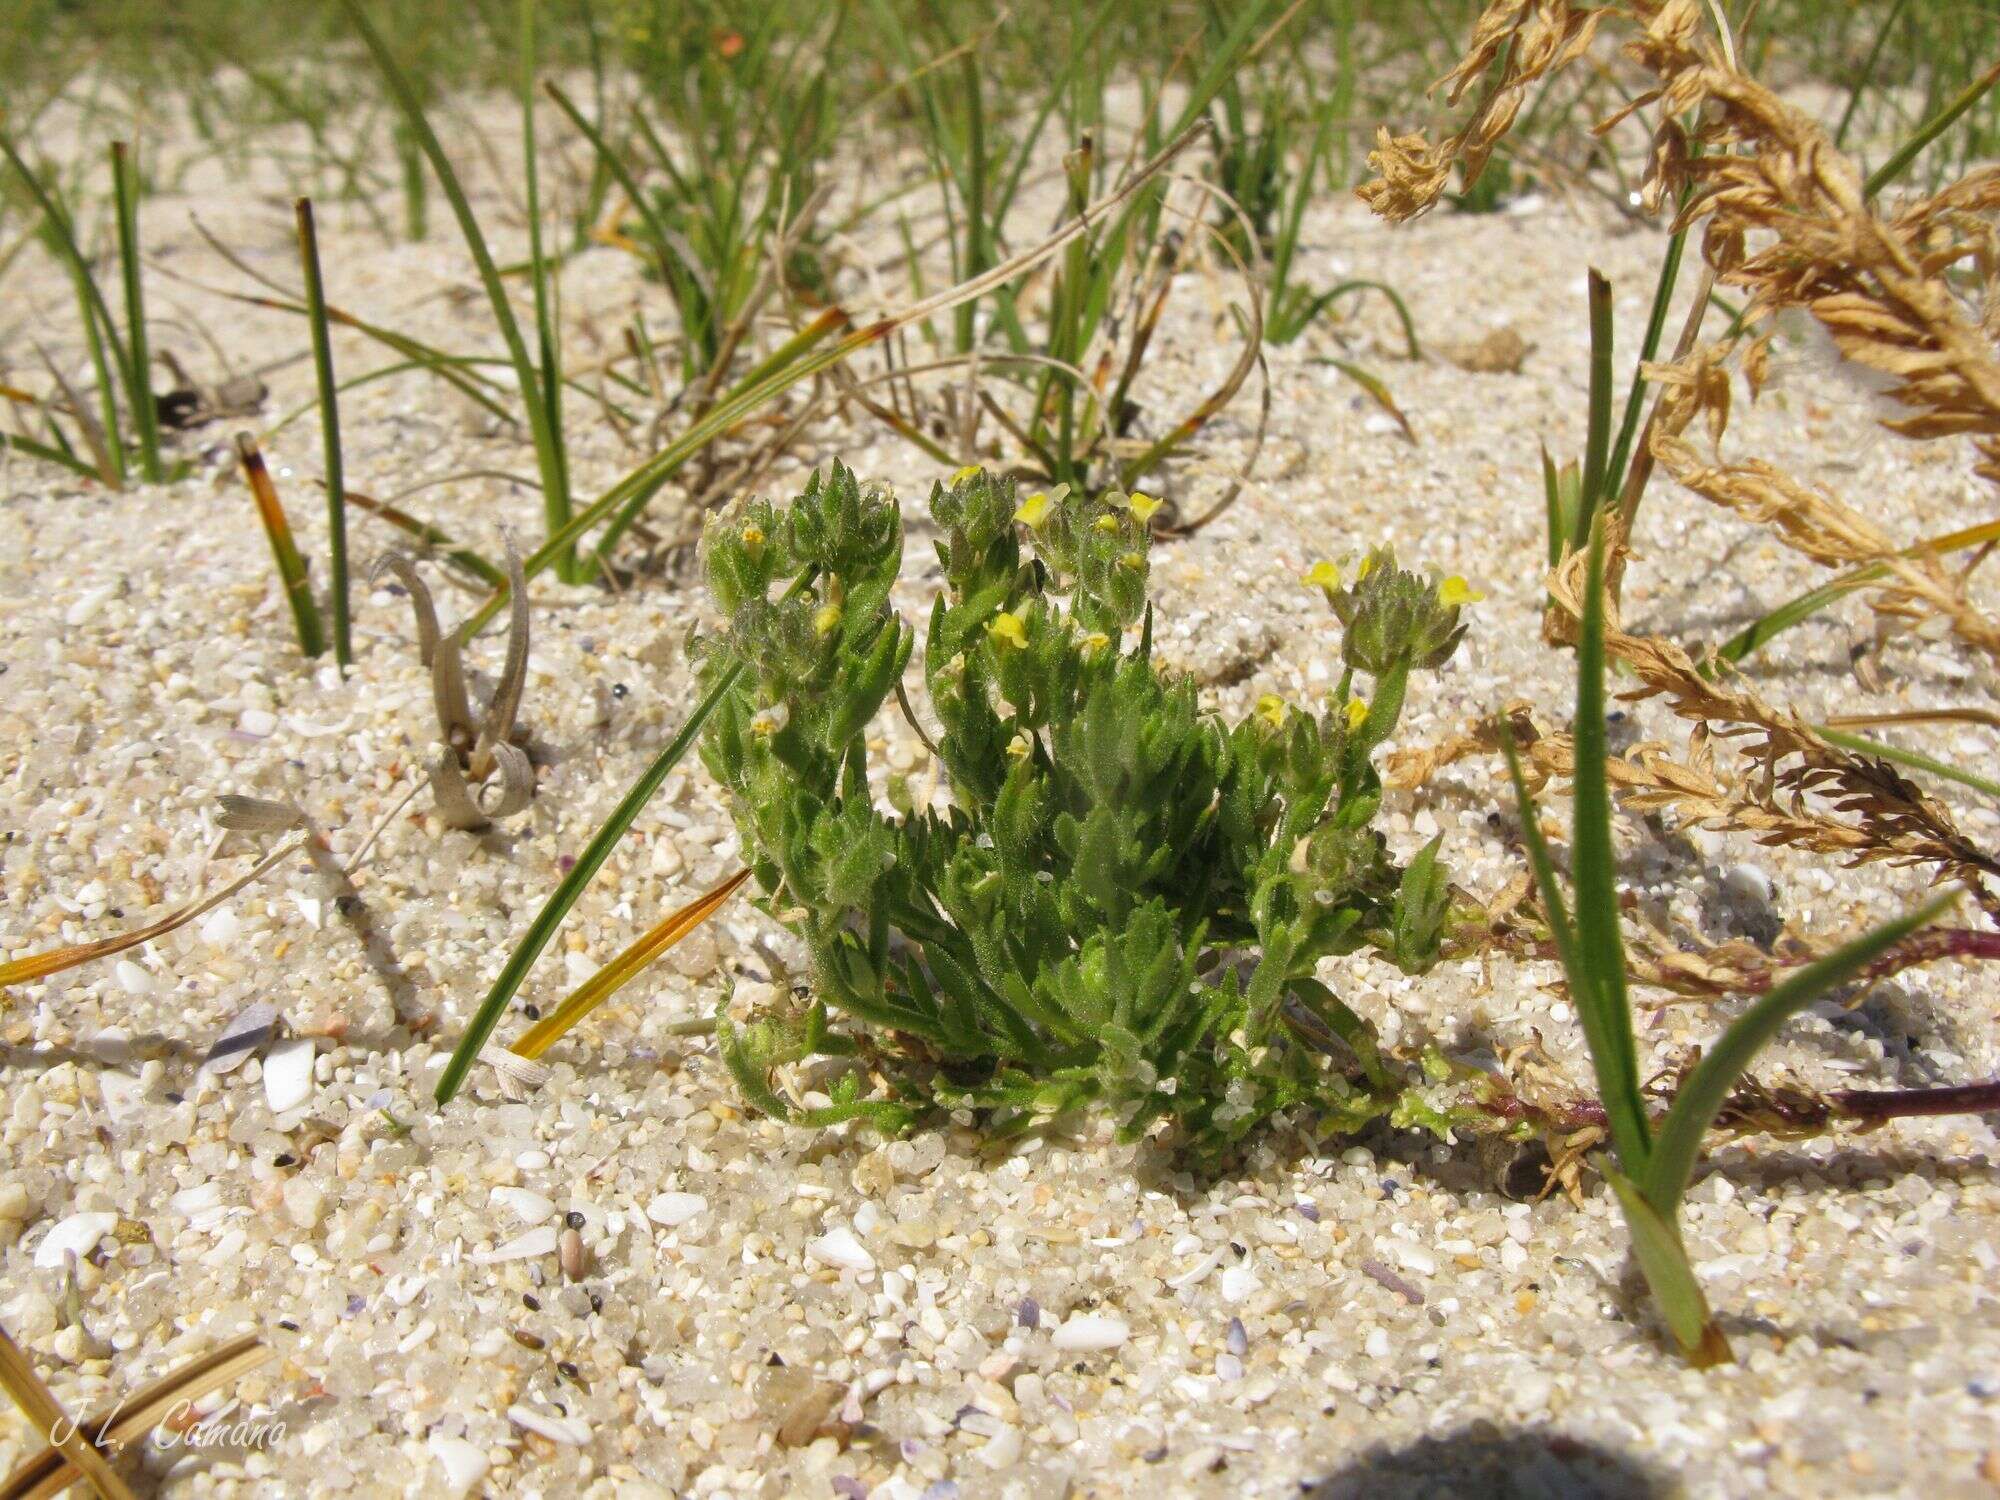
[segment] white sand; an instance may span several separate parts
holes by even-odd
[[[1697,1375],[1662,1347],[1610,1200],[1510,1202],[1470,1154],[1384,1133],[1359,1146],[1273,1131],[1226,1181],[1195,1181],[1156,1153],[1110,1146],[1092,1127],[994,1159],[960,1126],[885,1145],[861,1130],[803,1134],[746,1114],[710,1044],[663,1028],[713,1008],[732,972],[745,999],[792,948],[743,902],[553,1051],[554,1079],[528,1104],[501,1102],[491,1072],[442,1115],[429,1094],[458,1031],[535,909],[691,701],[683,637],[706,611],[695,587],[651,579],[622,597],[538,581],[525,723],[550,760],[532,811],[480,836],[442,831],[420,800],[384,834],[350,891],[300,858],[210,919],[130,955],[9,992],[0,1019],[0,1313],[72,1411],[93,1406],[244,1329],[262,1330],[284,1355],[240,1386],[240,1417],[283,1420],[267,1451],[152,1452],[166,1494],[442,1494],[452,1473],[501,1493],[918,1496],[1420,1494],[1991,1495],[2000,1466],[1996,1139],[1980,1119],[1903,1124],[1861,1139],[1731,1146],[1692,1193],[1688,1243],[1742,1363]],[[297,798],[342,858],[391,807],[435,731],[403,600],[357,589],[356,675],[302,661],[242,482],[226,464],[172,488],[109,496],[12,458],[0,462],[0,918],[8,956],[147,922],[196,890],[217,793]],[[1337,637],[1299,570],[1378,540],[1487,589],[1465,652],[1406,719],[1401,743],[1422,743],[1515,696],[1564,714],[1572,664],[1537,641],[1542,516],[1537,447],[1581,448],[1584,266],[1615,277],[1622,329],[1642,322],[1658,243],[1550,205],[1517,217],[1436,217],[1394,234],[1341,204],[1310,220],[1304,276],[1383,275],[1404,290],[1432,344],[1515,323],[1536,347],[1518,376],[1402,362],[1380,308],[1350,328],[1419,431],[1413,448],[1315,354],[1325,335],[1270,353],[1275,405],[1261,480],[1222,522],[1158,555],[1166,654],[1212,681],[1217,704],[1325,692]],[[1629,877],[1650,916],[1710,935],[1848,931],[1916,899],[1920,875],[1832,869],[1730,840],[1669,838],[1628,819]],[[1910,1086],[1991,1077],[2000,1057],[1989,986],[1940,966],[1800,1018],[1761,1068],[1825,1087]],[[545,1007],[654,919],[734,868],[735,839],[712,785],[690,763],[622,845],[522,994]],[[1960,450],[1863,446],[1854,404],[1793,387],[1742,418],[1731,443],[1822,478],[1906,540],[1985,516]],[[1810,571],[1743,526],[1660,488],[1644,510],[1630,609],[1640,623],[1711,641],[1811,581]],[[1469,1050],[1542,1038],[1581,1088],[1588,1069],[1547,965],[1455,963],[1418,982],[1357,960],[1325,972],[1397,1045]],[[441,208],[438,238],[385,250],[358,215],[322,208],[333,299],[462,351],[497,343]],[[346,400],[349,484],[377,495],[469,468],[533,470],[517,436],[483,431],[434,381],[405,376]],[[1963,702],[1967,671],[1945,647],[1893,648],[1885,698],[1865,694],[1845,665],[1868,623],[1853,609],[1795,632],[1753,668],[1762,690],[1812,711]],[[285,281],[296,275],[285,201],[232,197],[213,163],[147,206],[147,242],[163,267],[218,286],[242,284],[186,229],[187,208]],[[1392,803],[1391,835],[1407,848],[1435,824],[1460,882],[1490,894],[1518,869],[1496,768],[1475,761]],[[1155,430],[1235,357],[1221,279],[1189,276],[1142,394]],[[216,1080],[195,1065],[232,1016],[262,1000],[318,1047],[310,1100],[274,1118],[256,1059]],[[593,250],[564,282],[577,363],[608,349],[634,302],[667,319],[628,257]],[[540,526],[534,497],[479,478],[414,496],[410,506],[489,553]],[[200,318],[244,364],[304,348],[303,325],[153,278],[158,316]],[[917,514],[934,466],[892,442],[826,425],[799,450],[896,483]],[[0,346],[14,367],[72,316],[54,270],[14,269]],[[271,463],[307,553],[324,558],[311,419],[269,443]],[[1195,510],[1243,452],[1256,406],[1250,393],[1159,487]],[[36,1250],[79,1212],[117,1226],[79,1268],[80,1327]],[[578,488],[589,493],[641,456],[572,402]],[[1655,1016],[1643,1038],[1655,1060],[1715,1032],[1698,1006]],[[818,1379],[858,1426],[794,1448]],[[592,1258],[581,1284],[564,1285],[552,1245],[572,1213]],[[265,423],[310,397],[308,368],[276,373]],[[1910,744],[1990,762],[1987,736],[1951,730]],[[885,720],[883,761],[923,774],[922,746]],[[212,378],[221,372],[184,323],[155,337]],[[1952,791],[1966,830],[1992,842],[2000,817]],[[0,1469],[28,1452],[25,1425],[0,1415]],[[922,528],[913,531],[906,608],[924,601]],[[364,564],[391,536],[355,516],[353,549]],[[1650,705],[1633,713],[1642,736],[1680,737]],[[383,360],[343,335],[343,372]]]

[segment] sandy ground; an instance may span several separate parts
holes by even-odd
[[[491,1074],[442,1114],[429,1094],[461,1025],[542,899],[691,701],[684,638],[706,609],[693,586],[655,577],[622,596],[538,582],[525,720],[547,764],[531,811],[477,836],[441,829],[421,797],[391,823],[350,885],[300,858],[201,922],[127,955],[10,992],[0,1016],[0,1314],[72,1410],[88,1408],[245,1329],[280,1349],[222,1420],[265,1443],[153,1447],[163,1494],[877,1495],[883,1499],[1059,1495],[1986,1495],[2000,1489],[2000,1191],[1991,1121],[1950,1119],[1809,1144],[1756,1140],[1722,1151],[1691,1196],[1688,1243],[1742,1363],[1697,1375],[1663,1350],[1607,1195],[1515,1202],[1469,1153],[1386,1133],[1333,1143],[1275,1130],[1219,1181],[1082,1127],[993,1157],[961,1121],[888,1144],[859,1129],[804,1134],[747,1114],[708,1042],[666,1028],[775,979],[793,953],[772,923],[740,903],[553,1052],[554,1078],[527,1103],[503,1101]],[[122,930],[161,915],[199,887],[218,793],[297,799],[343,860],[398,800],[434,731],[404,600],[358,588],[355,674],[302,660],[241,480],[208,455],[186,483],[111,496],[10,459],[0,471],[0,920],[9,955]],[[1309,220],[1303,276],[1381,275],[1403,289],[1434,349],[1512,323],[1534,347],[1517,375],[1402,361],[1379,309],[1344,330],[1411,417],[1415,446],[1318,356],[1339,351],[1326,331],[1270,355],[1273,413],[1259,480],[1220,523],[1158,555],[1164,649],[1237,714],[1260,693],[1323,694],[1337,636],[1298,572],[1377,540],[1486,589],[1466,650],[1406,719],[1400,743],[1418,745],[1515,696],[1564,713],[1571,664],[1539,646],[1540,459],[1581,448],[1585,265],[1614,277],[1623,329],[1642,322],[1659,242],[1552,200],[1390,232],[1343,203]],[[1630,884],[1652,918],[1710,937],[1844,931],[1914,900],[1918,876],[1851,871],[1626,819]],[[243,193],[211,162],[147,205],[160,342],[212,380],[223,373],[195,322],[244,366],[304,348],[301,324],[178,284],[243,285],[188,229],[188,210],[274,276],[294,276],[288,207],[274,178]],[[1802,1016],[1763,1067],[1823,1086],[1907,1086],[1990,1077],[2000,1060],[1990,994],[1942,967]],[[1985,517],[1960,452],[1869,443],[1860,399],[1793,379],[1742,418],[1730,441],[1830,484],[1906,540]],[[734,868],[735,838],[713,788],[693,765],[671,778],[540,964],[522,998],[546,1007],[664,911]],[[1358,959],[1325,970],[1397,1047],[1479,1052],[1540,1038],[1580,1085],[1588,1070],[1546,965],[1450,964],[1419,982]],[[1741,525],[1662,489],[1643,513],[1632,618],[1710,641],[1811,581],[1807,569]],[[345,404],[350,485],[379,495],[470,469],[531,470],[526,446],[420,376],[357,390]],[[385,248],[355,213],[323,210],[334,300],[459,350],[496,342],[455,238]],[[1898,645],[1876,696],[1846,666],[1868,623],[1853,611],[1797,631],[1754,668],[1762,690],[1812,710],[1964,702],[1968,670],[1937,644]],[[1519,868],[1497,768],[1474,761],[1391,803],[1391,836],[1407,848],[1438,828],[1459,881],[1491,894]],[[1159,425],[1235,357],[1226,279],[1190,272],[1141,397]],[[827,423],[769,489],[835,453],[908,497],[913,525],[905,608],[924,608],[922,497],[935,466],[902,445]],[[583,255],[564,282],[577,362],[603,351],[634,304],[664,323],[660,294],[610,249]],[[262,1001],[313,1049],[307,1097],[272,1109],[282,1048],[218,1077],[198,1064],[233,1016]],[[533,537],[537,502],[495,478],[471,478],[413,496],[411,506],[496,556],[503,527]],[[13,270],[0,345],[12,367],[71,316],[53,270]],[[323,556],[316,427],[300,420],[267,444],[306,551]],[[1251,394],[1159,488],[1196,510],[1248,448]],[[578,402],[570,409],[580,487],[590,493],[640,456]],[[1712,1036],[1718,1017],[1698,1006],[1648,1015],[1654,1058]],[[274,372],[264,425],[310,396],[305,365]],[[884,763],[923,776],[925,754],[899,721],[882,725]],[[1982,734],[1953,730],[1916,743],[1970,762],[1991,757]],[[567,1223],[589,1250],[581,1281],[565,1281],[554,1246]],[[792,1445],[827,1400],[852,1435]],[[2000,837],[1994,811],[1949,793],[1974,837]],[[26,1455],[27,1427],[0,1416],[0,1469]],[[1670,720],[1637,707],[1631,733],[1678,739]],[[354,551],[365,562],[390,538],[357,517]],[[82,1238],[72,1318],[59,1250]],[[240,872],[260,840],[234,836],[218,859]],[[343,337],[347,372],[381,358]]]

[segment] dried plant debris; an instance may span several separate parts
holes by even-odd
[[[534,769],[516,724],[525,683],[530,643],[530,610],[521,561],[510,540],[508,547],[508,627],[505,658],[492,695],[479,718],[473,715],[463,661],[469,624],[441,633],[430,589],[410,556],[387,553],[375,564],[374,576],[391,573],[408,594],[417,631],[420,661],[432,671],[434,705],[441,738],[429,753],[429,772],[437,813],[452,829],[475,830],[527,808],[537,786]]]
[[[21,1463],[0,1486],[0,1495],[10,1500],[37,1500],[62,1493],[81,1477],[95,1481],[91,1456],[108,1454],[128,1444],[145,1438],[176,1413],[191,1414],[197,1401],[226,1388],[273,1358],[276,1352],[251,1333],[224,1343],[72,1423],[63,1424],[73,1439],[60,1446],[44,1447]]]
[[[1493,330],[1476,340],[1439,345],[1440,349],[1451,363],[1470,373],[1492,375],[1519,373],[1527,357],[1535,348],[1514,325],[1508,324]]]
[[[298,829],[238,878],[144,926],[122,934],[33,954],[0,964],[0,987],[25,983],[140,946],[201,917],[281,865],[286,859],[305,848],[311,832],[299,828],[304,816],[289,805],[240,796],[222,796],[219,823],[226,830],[266,831],[280,829]]]

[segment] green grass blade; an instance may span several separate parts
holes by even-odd
[[[1707,1130],[1756,1056],[1791,1016],[1824,993],[1852,979],[1882,953],[1945,913],[1959,897],[1950,891],[1905,916],[1887,922],[1802,969],[1761,997],[1721,1035],[1681,1086],[1661,1127],[1645,1170],[1635,1176],[1647,1202],[1669,1221],[1677,1213]]]
[[[1406,439],[1414,446],[1419,444],[1419,439],[1406,415],[1396,402],[1386,382],[1358,365],[1339,358],[1329,356],[1315,359],[1310,362],[1330,366],[1362,388],[1384,411],[1396,421]]]
[[[1647,324],[1618,431],[1605,468],[1603,501],[1608,501],[1623,488],[1626,470],[1639,426],[1647,383],[1643,373],[1644,365],[1654,359],[1660,345],[1683,258],[1687,232],[1684,226],[1670,236],[1659,274]]]
[[[1604,1172],[1620,1203],[1631,1236],[1634,1256],[1676,1342],[1690,1363],[1702,1369],[1734,1360],[1723,1331],[1714,1323],[1677,1229],[1647,1202],[1636,1185],[1626,1175],[1607,1165]]]
[[[113,187],[127,327],[122,366],[125,376],[127,402],[139,445],[142,473],[147,482],[160,482],[165,476],[162,463],[158,412],[150,384],[150,354],[142,289],[138,226],[139,184],[130,146],[118,141],[112,145]]]
[[[1552,570],[1560,563],[1572,540],[1571,529],[1574,517],[1573,507],[1566,499],[1564,483],[1566,472],[1559,470],[1544,443],[1541,449],[1542,474],[1544,479],[1547,565]]]
[[[345,511],[346,497],[338,407],[322,273],[311,200],[300,197],[295,205],[321,421],[328,509],[330,597],[336,662],[342,669],[352,665],[350,592]]]
[[[1597,509],[1603,503],[1609,450],[1613,343],[1613,310],[1611,282],[1593,267],[1589,270],[1590,376],[1587,439],[1583,470],[1581,514],[1578,527],[1579,535],[1591,525]]]
[[[1815,725],[1815,732],[1827,742],[1857,753],[1873,756],[1952,781],[2000,800],[2000,783],[1921,753],[1875,741],[1823,725]]]
[[[1604,526],[1592,527],[1578,655],[1578,683],[1574,730],[1574,818],[1572,855],[1579,960],[1592,981],[1575,997],[1621,1166],[1636,1174],[1647,1161],[1651,1143],[1630,1016],[1625,957],[1620,930],[1607,759],[1604,630]]]
[[[1523,837],[1530,864],[1550,926],[1552,938],[1579,1009],[1583,992],[1591,988],[1595,979],[1583,964],[1576,934],[1562,892],[1560,880],[1540,827],[1539,810],[1527,787],[1510,727],[1503,719],[1502,744],[1523,827]]]
[[[546,530],[555,531],[569,518],[571,504],[567,454],[563,438],[560,351],[555,322],[552,262],[544,253],[535,119],[536,25],[538,0],[520,0],[520,102],[523,118],[523,169],[529,240],[529,264],[536,332],[539,381],[534,387],[524,386],[524,395],[542,405],[542,421],[537,431],[545,435],[551,445],[543,492]],[[558,568],[569,581],[577,581],[574,558],[563,558]]]
[[[1391,303],[1405,335],[1407,358],[1418,361],[1422,356],[1412,316],[1406,302],[1394,288],[1381,281],[1365,279],[1350,279],[1314,296],[1295,320],[1301,330],[1327,308],[1340,298],[1369,290],[1381,293]]]
[[[314,658],[326,650],[322,621],[311,592],[306,566],[293,538],[289,523],[256,443],[248,433],[239,434],[235,442],[246,481],[252,493],[294,618],[297,637],[303,654]]]
[[[358,0],[339,0],[342,8],[372,54],[410,131],[428,161],[460,227],[515,370],[541,473],[545,517],[550,535],[560,532],[569,515],[565,465],[559,435],[548,427],[550,406],[541,392],[540,377],[522,335],[497,268],[459,179],[428,121],[414,86]]]
[[[423,521],[390,502],[378,500],[356,491],[347,491],[346,500],[367,513],[379,518],[416,539],[440,558],[494,588],[508,587],[508,578],[503,570],[477,553],[457,543],[451,535],[433,524]]]
[[[589,121],[557,83],[552,80],[544,83],[544,91],[572,124],[590,143],[600,164],[623,190],[644,223],[657,252],[662,283],[671,289],[675,284],[676,257],[668,227],[659,215],[652,196],[644,192],[626,161],[612,147],[599,128]]]
[[[1909,0],[1895,0],[1886,13],[1874,39],[1866,59],[1853,84],[1833,137],[1835,149],[1842,149],[1862,97],[1873,81],[1877,66],[1891,34],[1907,6]]]
[[[1941,111],[1929,120],[1887,161],[1869,176],[1864,186],[1864,195],[1871,200],[1895,182],[1926,148],[1971,109],[2000,79],[2000,63],[1996,63],[1975,80]]]
[[[102,482],[104,477],[94,466],[83,461],[74,454],[25,436],[0,431],[0,449],[17,451],[35,459],[59,465],[89,480]]]
[[[538,957],[614,848],[672,770],[686,754],[725,695],[730,691],[743,668],[740,662],[730,667],[702,698],[679,731],[632,786],[545,903],[512,953],[467,1027],[440,1077],[434,1096],[444,1106],[460,1090],[472,1066]],[[795,594],[809,587],[814,575],[810,569],[796,580],[789,592]]]
[[[123,480],[127,471],[113,395],[113,383],[105,353],[106,340],[116,349],[116,324],[76,240],[70,220],[39,177],[29,167],[5,132],[0,130],[0,153],[16,171],[43,216],[51,248],[68,267],[76,288],[104,408],[105,435]],[[121,367],[119,381],[129,389],[130,381]]]
[[[1736,664],[1768,642],[1773,637],[1859,589],[1888,576],[1889,568],[1880,562],[1862,566],[1796,597],[1755,621],[1725,643],[1714,654],[1722,660]],[[2000,541],[2000,520],[1966,528],[1916,544],[1898,555],[1906,557],[1938,556]]]

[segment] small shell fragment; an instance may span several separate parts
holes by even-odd
[[[652,1199],[645,1208],[647,1218],[657,1225],[668,1228],[678,1227],[707,1212],[708,1206],[706,1198],[698,1194],[683,1192],[663,1192]]]
[[[554,1215],[554,1203],[543,1195],[521,1187],[503,1186],[494,1188],[490,1195],[491,1201],[504,1206],[524,1224],[533,1225],[548,1221]]]
[[[274,1032],[278,1018],[277,1009],[268,1003],[258,1002],[247,1007],[230,1022],[212,1045],[203,1060],[202,1069],[212,1074],[226,1073],[234,1069],[268,1041]]]
[[[849,1228],[841,1226],[807,1243],[806,1250],[810,1257],[834,1268],[862,1272],[874,1269],[875,1259]]]
[[[583,1446],[590,1441],[590,1429],[578,1419],[560,1417],[537,1411],[520,1403],[508,1408],[507,1418],[520,1429],[543,1437],[554,1443],[571,1446]]]
[[[558,1245],[558,1231],[553,1224],[546,1224],[530,1230],[490,1251],[468,1257],[474,1264],[485,1265],[520,1259],[536,1258],[556,1252]]]
[[[72,1214],[56,1223],[36,1249],[34,1263],[38,1269],[59,1269],[64,1266],[67,1255],[74,1254],[80,1259],[94,1249],[100,1241],[116,1229],[119,1216],[109,1212],[81,1212]]]
[[[282,1115],[307,1103],[314,1093],[313,1072],[316,1046],[310,1037],[293,1037],[272,1046],[264,1061],[263,1082],[267,1103],[273,1114]]]
[[[430,1452],[445,1472],[446,1488],[444,1492],[455,1500],[472,1492],[486,1476],[490,1468],[490,1463],[484,1451],[463,1438],[435,1434],[427,1440]]]
[[[495,1069],[503,1096],[512,1101],[522,1101],[541,1088],[553,1073],[548,1066],[524,1057],[497,1043],[490,1042],[478,1053],[479,1059]]]
[[[1123,1319],[1107,1314],[1081,1313],[1069,1317],[1054,1332],[1051,1342],[1055,1349],[1068,1352],[1102,1351],[1122,1346],[1130,1336],[1129,1326]]]

